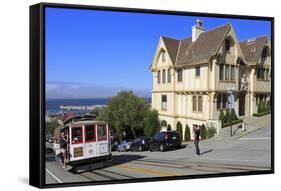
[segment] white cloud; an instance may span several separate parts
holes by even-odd
[[[47,82],[46,87],[46,97],[49,98],[105,98],[113,96],[117,94],[118,92],[126,90],[131,90],[137,95],[143,97],[149,97],[151,96],[151,92],[150,90],[146,90],[130,89],[122,87],[107,87],[91,84],[78,83],[60,82]]]

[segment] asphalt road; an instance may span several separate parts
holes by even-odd
[[[237,139],[229,138],[214,138],[200,142],[201,155],[198,157],[194,156],[194,147],[192,142],[188,142],[184,148],[176,150],[164,152],[152,152],[148,151],[140,152],[113,152],[113,157],[112,161],[106,163],[105,167],[100,169],[77,174],[72,173],[61,169],[55,161],[47,160],[46,165],[46,184],[69,182],[75,182],[98,181],[106,180],[127,179],[155,177],[176,176],[202,174],[208,174],[234,172],[238,172],[266,170],[270,169],[271,154],[270,135],[270,127],[268,126]]]

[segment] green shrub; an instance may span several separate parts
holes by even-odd
[[[270,101],[267,101],[267,110],[271,110],[271,106]]]
[[[220,110],[219,119],[220,120],[221,120],[222,126],[223,128],[223,124],[225,123],[225,118],[223,110]]]
[[[261,103],[258,104],[257,113],[261,113],[262,112],[262,108]]]
[[[225,118],[226,118],[225,122],[227,123],[231,122],[231,116],[229,110],[230,109],[226,109],[226,111]]]
[[[216,133],[217,133],[216,128],[212,127],[210,128],[208,128],[206,132],[206,137],[209,138],[213,137]]]
[[[205,124],[202,124],[201,128],[200,129],[200,135],[202,139],[206,139],[206,128]]]
[[[262,112],[266,111],[266,105],[264,101],[263,100],[261,107],[262,105]]]
[[[167,127],[167,123],[164,119],[162,122],[161,120],[160,126],[163,127]]]
[[[181,140],[183,139],[182,132],[182,124],[179,122],[178,122],[176,127],[176,131],[179,133]]]
[[[230,113],[231,117],[231,121],[238,120],[238,118],[236,114],[234,109],[231,109],[231,115]]]
[[[191,137],[190,133],[190,129],[188,125],[186,125],[185,132],[185,141],[190,141]]]
[[[168,124],[167,129],[169,132],[171,130],[171,126],[172,125]]]

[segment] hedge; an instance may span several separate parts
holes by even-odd
[[[243,122],[243,120],[241,119],[237,119],[239,120],[235,120],[231,122],[224,123],[223,126],[224,127],[228,127],[228,126],[237,124]]]
[[[267,111],[265,111],[258,113],[254,113],[253,116],[258,117],[266,115],[271,113],[271,110]]]

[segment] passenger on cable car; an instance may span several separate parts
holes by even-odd
[[[72,142],[73,144],[81,142],[82,141],[81,137],[82,139],[81,133],[83,133],[79,130],[75,131],[73,131]]]
[[[64,132],[61,132],[60,141],[60,150],[63,155],[63,168],[66,169],[67,167],[66,163],[68,162],[67,146],[68,140],[68,135],[65,136]]]

